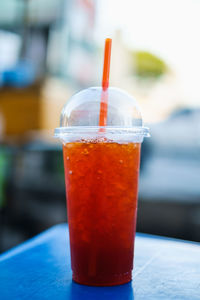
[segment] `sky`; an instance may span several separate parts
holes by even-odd
[[[116,29],[120,29],[122,33],[124,42],[129,48],[147,50],[163,58],[176,73],[181,82],[187,94],[200,100],[200,87],[199,89],[200,76],[200,0],[110,0],[98,0],[97,30],[96,35],[100,44],[102,44],[105,37],[110,36],[112,37]]]

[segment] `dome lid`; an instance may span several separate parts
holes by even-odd
[[[141,114],[136,100],[127,93],[119,89],[110,87],[107,91],[108,102],[107,103],[107,124],[104,128],[104,130],[100,132],[99,128],[99,119],[100,105],[102,93],[102,87],[92,87],[81,91],[70,98],[65,105],[62,111],[60,121],[60,127],[55,129],[55,136],[62,139],[70,135],[80,136],[87,134],[101,133],[107,136],[109,134],[114,134],[133,135],[143,141],[143,137],[149,136],[149,129],[143,126]]]

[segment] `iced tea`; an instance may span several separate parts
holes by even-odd
[[[133,267],[133,256],[137,209],[138,180],[140,155],[140,143],[119,143],[100,138],[102,139],[84,140],[63,144],[67,201],[68,218],[70,235],[71,261],[74,281],[79,283],[88,285],[105,286],[121,284],[130,281]]]

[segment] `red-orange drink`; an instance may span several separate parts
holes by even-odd
[[[65,143],[63,147],[66,185],[68,218],[70,235],[71,259],[73,278],[76,282],[87,285],[106,286],[122,284],[130,281],[133,267],[133,256],[137,209],[138,180],[140,155],[140,143],[125,142],[119,143],[101,138],[100,139],[84,140]]]

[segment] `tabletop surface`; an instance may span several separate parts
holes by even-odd
[[[88,299],[103,300],[112,299],[116,300],[151,299],[193,299],[191,300],[200,299],[200,247],[197,243],[193,243],[141,234],[137,234],[135,248],[135,265],[133,273],[133,279],[131,283],[113,287],[90,287],[77,284],[71,280],[70,259],[68,229],[67,224],[62,224],[53,227],[41,234],[17,247],[5,253],[0,256],[0,300],[14,299],[17,300],[29,299],[80,300]]]

